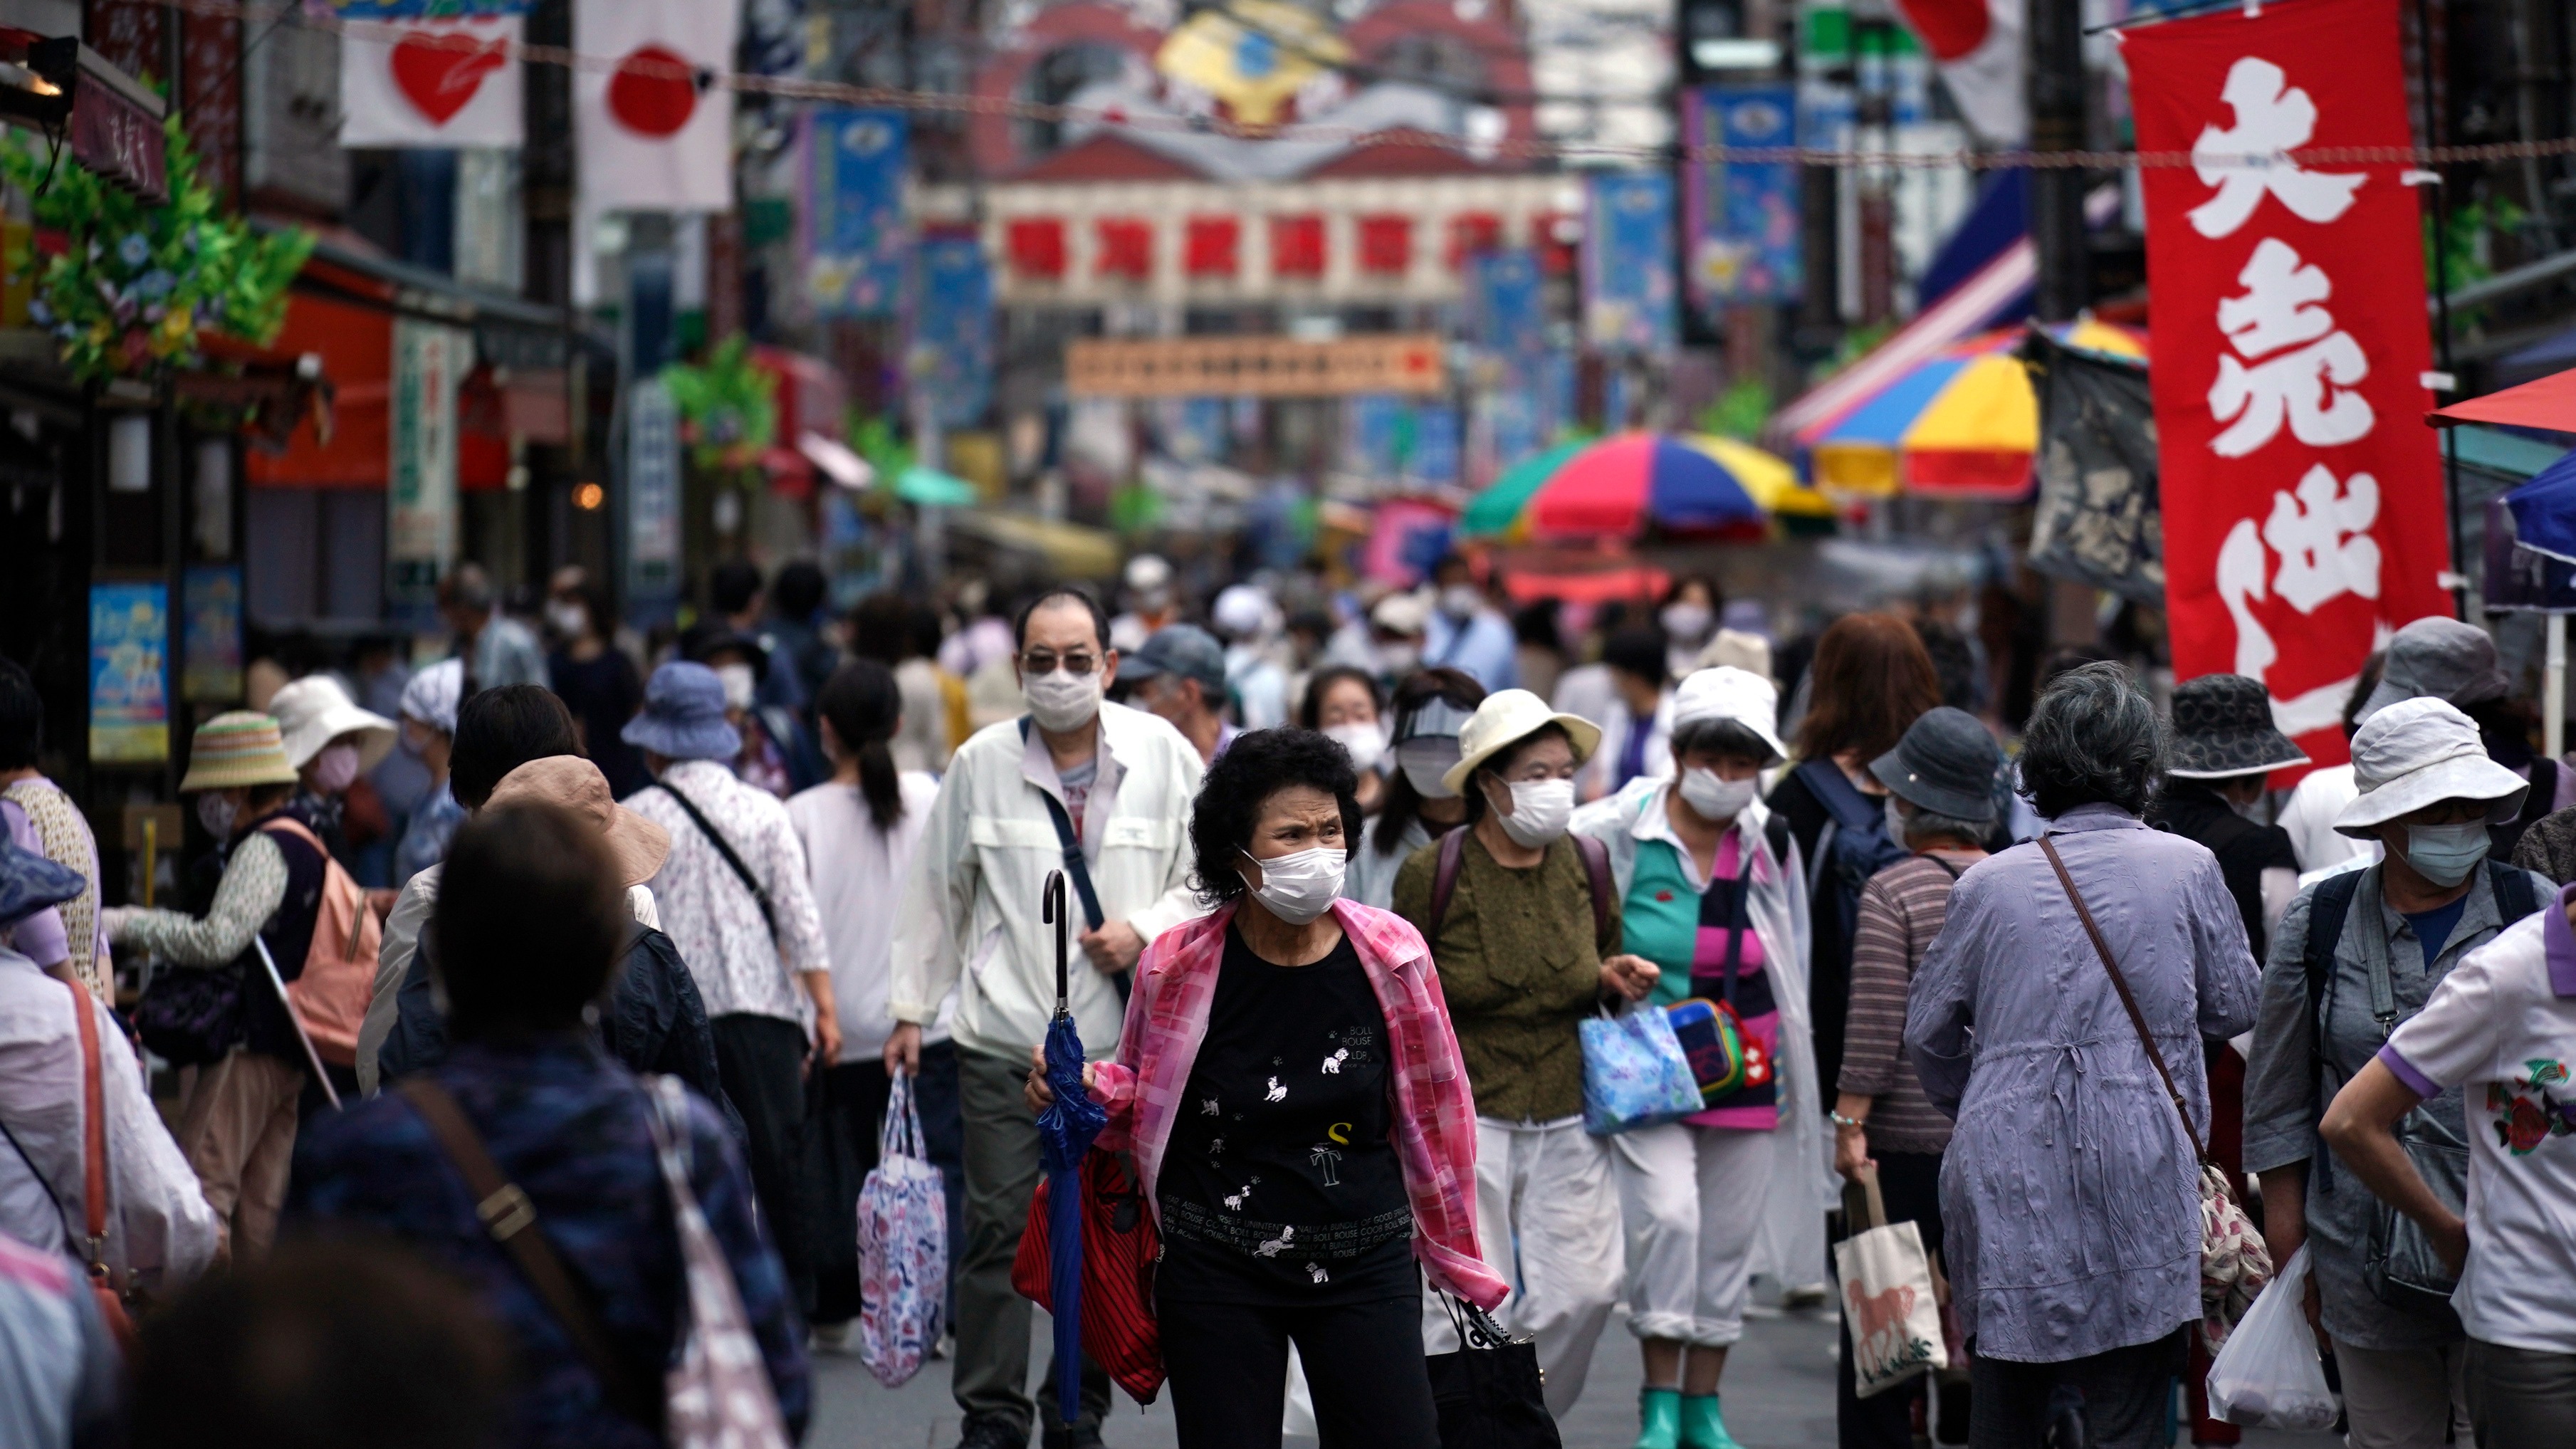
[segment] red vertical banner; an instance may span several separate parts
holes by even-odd
[[[2189,165],[2144,167],[2154,403],[2171,637],[2177,678],[2232,671],[2264,681],[2279,724],[2321,765],[2347,758],[2338,713],[2369,652],[2396,626],[2453,609],[2439,579],[2450,567],[2438,452],[2422,415],[2433,406],[2419,199],[2407,180],[2411,144],[2397,0],[2297,0],[2276,6],[2145,26],[2122,36],[2141,151],[2190,153]],[[2377,148],[2366,162],[2332,154],[2347,148]]]

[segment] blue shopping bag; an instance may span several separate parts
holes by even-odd
[[[1583,1057],[1585,1125],[1590,1134],[1604,1136],[1672,1121],[1703,1108],[1697,1079],[1665,1012],[1649,1003],[1637,1003],[1615,1015],[1606,1014],[1580,1023],[1580,1043]]]

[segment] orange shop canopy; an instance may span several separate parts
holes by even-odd
[[[2426,420],[2437,426],[2476,423],[2521,427],[2576,434],[2576,368],[2436,410]]]

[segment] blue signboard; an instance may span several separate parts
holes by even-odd
[[[1670,353],[1678,344],[1675,270],[1672,257],[1674,196],[1671,177],[1662,173],[1607,173],[1592,177],[1583,252],[1585,341],[1595,348],[1608,353]]]
[[[1546,347],[1546,318],[1541,267],[1535,252],[1524,248],[1481,253],[1470,260],[1470,338],[1476,346],[1514,362],[1534,357]]]
[[[918,248],[918,288],[913,311],[913,384],[926,392],[935,422],[944,427],[967,427],[979,424],[990,405],[994,376],[992,277],[978,238],[970,235],[926,238]]]
[[[1690,249],[1687,274],[1691,301],[1706,312],[1733,303],[1771,303],[1797,300],[1803,282],[1799,216],[1800,180],[1798,168],[1785,162],[1724,161],[1703,155],[1690,161],[1685,173],[1685,229]],[[1788,84],[1701,86],[1685,95],[1685,133],[1694,148],[1778,148],[1795,144],[1796,90]]]
[[[811,112],[807,136],[809,167],[809,285],[818,313],[841,316],[893,316],[901,299],[909,248],[903,213],[903,184],[908,146],[908,117],[901,111],[826,107]]]
[[[92,763],[159,764],[169,759],[169,603],[166,583],[93,584],[89,602],[89,755]]]

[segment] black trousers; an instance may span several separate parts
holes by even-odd
[[[2073,1360],[2032,1364],[1976,1356],[1971,1366],[1974,1401],[1970,1440],[1971,1449],[2039,1449],[2052,1422],[2071,1405],[2083,1418],[2087,1449],[2150,1449],[2164,1430],[2173,1382],[2186,1364],[2186,1337],[2197,1325],[2189,1325],[2164,1338]]]
[[[889,1103],[892,1082],[881,1062],[861,1060],[828,1068],[830,1109],[814,1126],[816,1130],[839,1132],[846,1140],[855,1175],[835,1188],[816,1221],[816,1232],[855,1233],[856,1196],[866,1173],[877,1166],[880,1126]],[[914,1088],[925,1156],[940,1170],[946,1202],[951,1277],[964,1243],[962,1208],[964,1188],[963,1123],[956,1049],[951,1042],[924,1045]],[[820,1272],[814,1322],[843,1323],[858,1316],[863,1306],[855,1260],[846,1271]],[[954,1289],[948,1293],[943,1322],[954,1324]]]
[[[1373,1303],[1306,1309],[1168,1302],[1158,1304],[1159,1331],[1181,1449],[1279,1449],[1288,1347],[1294,1340],[1312,1396],[1321,1449],[1425,1449],[1441,1442],[1423,1349],[1419,1294]]]
[[[1867,1399],[1858,1398],[1847,1319],[1835,1377],[1839,1449],[1912,1449],[1914,1405],[1924,1399],[1923,1385],[1887,1389]],[[1942,1154],[1879,1151],[1875,1154],[1884,1209],[1889,1223],[1914,1221],[1926,1248],[1937,1257],[1943,1248],[1943,1228],[1938,1183]],[[1944,1385],[1940,1404],[1945,1443],[1964,1443],[1968,1418],[1967,1385]]]
[[[791,1020],[750,1014],[726,1014],[711,1020],[720,1082],[746,1125],[748,1165],[762,1222],[777,1250],[800,1313],[810,1317],[815,1305],[816,1284],[809,1251],[808,1208],[802,1193],[804,1137],[807,1108],[804,1074],[807,1043],[803,1028]]]

